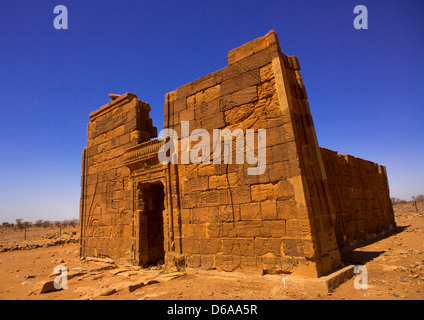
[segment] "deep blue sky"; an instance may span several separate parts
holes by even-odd
[[[424,1],[372,0],[220,1],[178,1],[54,0],[1,0],[0,25],[0,222],[22,218],[29,221],[38,219],[59,220],[76,218],[79,214],[80,179],[82,150],[86,144],[86,128],[90,113],[109,101],[108,94],[131,92],[150,103],[155,126],[162,130],[164,95],[180,86],[226,66],[228,51],[265,34],[272,29],[277,32],[283,52],[299,58],[320,146],[374,161],[387,166],[391,195],[409,200],[411,196],[424,193],[424,89]],[[358,4],[366,5],[369,12],[369,30],[354,30],[354,8]],[[53,26],[55,5],[66,5],[69,13],[69,30],[56,30]]]

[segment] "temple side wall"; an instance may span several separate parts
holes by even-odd
[[[336,211],[336,224],[335,228],[338,244],[341,249],[355,245],[364,241],[372,239],[378,236],[394,230],[395,226],[393,209],[390,197],[386,168],[373,162],[354,157],[350,155],[341,155],[336,152],[325,148],[321,148],[322,158],[323,158],[331,194]]]

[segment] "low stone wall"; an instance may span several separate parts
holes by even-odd
[[[326,172],[329,187],[336,213],[336,220],[335,231],[338,244],[340,249],[347,247],[352,246],[365,240],[369,240],[394,229],[395,223],[393,209],[391,202],[386,171],[385,167],[376,163],[351,156],[352,155],[341,155],[334,151],[324,148],[320,148]]]

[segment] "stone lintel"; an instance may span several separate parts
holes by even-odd
[[[157,138],[142,143],[130,148],[124,153],[123,160],[124,165],[128,165],[133,164],[137,162],[144,161],[158,156],[159,149],[166,142],[162,139]]]

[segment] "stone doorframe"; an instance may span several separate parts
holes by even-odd
[[[140,234],[144,231],[140,229],[144,209],[143,192],[137,189],[140,184],[152,183],[161,183],[164,188],[164,199],[163,224],[165,260],[168,254],[177,253],[181,254],[182,250],[181,239],[180,208],[178,172],[178,164],[170,164],[164,165],[159,163],[158,156],[159,149],[165,142],[157,138],[134,146],[125,152],[123,161],[125,166],[130,169],[130,183],[132,190],[132,204],[133,217],[132,221],[133,249],[133,263],[137,265],[141,265],[147,254],[139,245]]]
[[[152,173],[140,172],[137,171],[131,173],[132,179],[133,213],[133,242],[134,264],[139,265],[145,264],[148,260],[148,245],[144,246],[140,245],[144,240],[147,244],[148,229],[147,231],[147,218],[144,214],[144,210],[145,206],[142,186],[148,184],[162,184],[164,192],[164,209],[162,212],[164,247],[165,253],[169,251],[168,220],[168,198],[169,196],[166,188],[167,184],[164,170],[159,170],[162,172],[156,172],[155,178],[152,178]]]
[[[144,191],[151,186],[158,185],[162,185],[164,194],[164,204],[166,207],[165,185],[163,179],[155,180],[154,181],[150,180],[147,182],[134,182],[135,198],[134,223],[134,236],[135,260],[136,264],[143,265],[150,261],[149,250],[150,245],[148,240],[149,234],[148,221],[148,217],[145,210],[146,209],[145,196]],[[165,229],[165,220],[167,216],[165,209],[161,212],[162,216],[162,228]],[[165,238],[165,232],[162,237],[164,242],[163,246],[164,252],[166,243]]]

